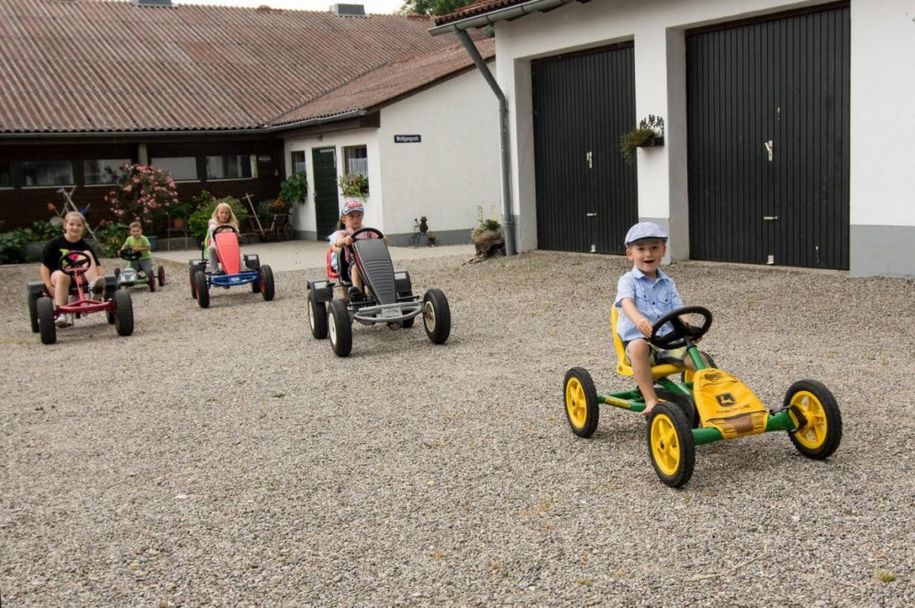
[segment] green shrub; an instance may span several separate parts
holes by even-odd
[[[205,238],[207,232],[208,222],[212,215],[217,205],[224,202],[229,204],[238,220],[240,225],[246,220],[249,214],[238,199],[230,196],[216,198],[207,191],[203,190],[193,199],[196,209],[190,216],[188,220],[188,229],[191,236],[201,241]]]
[[[282,182],[279,198],[291,203],[305,203],[308,190],[307,185],[307,179],[305,173],[297,173]]]
[[[62,234],[62,231],[59,226],[55,226],[45,220],[37,220],[33,222],[31,229],[37,241],[47,241]]]
[[[0,264],[14,264],[26,262],[26,244],[30,242],[38,240],[32,230],[25,228],[18,228],[8,232],[0,234]]]
[[[129,234],[129,226],[121,223],[111,223],[95,231],[95,238],[99,249],[98,254],[104,257],[118,257],[120,248],[123,244]]]

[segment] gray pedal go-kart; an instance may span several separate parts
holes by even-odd
[[[329,249],[326,258],[327,280],[308,281],[308,320],[313,337],[317,339],[329,338],[334,352],[338,357],[346,357],[351,353],[353,336],[352,327],[353,320],[365,325],[383,323],[392,329],[411,328],[417,316],[421,315],[427,336],[435,344],[444,344],[450,335],[451,319],[449,304],[443,292],[435,288],[428,289],[422,298],[413,294],[410,276],[406,271],[395,269],[382,233],[375,228],[362,228],[353,233],[354,242],[350,249],[353,261],[362,277],[363,287],[361,291],[354,289],[350,278],[349,265],[342,251],[337,256],[337,271],[332,267],[333,251]],[[350,291],[349,301],[334,297],[334,287],[339,284]],[[358,238],[372,233],[376,238]]]
[[[115,267],[114,274],[117,279],[117,287],[122,288],[133,287],[139,285],[147,285],[151,293],[157,290],[157,282],[159,287],[164,286],[166,282],[165,271],[163,266],[159,265],[156,272],[148,275],[141,269],[134,267],[133,263],[139,261],[143,253],[132,249],[122,249],[119,253],[120,258],[130,263],[127,267],[123,269]]]

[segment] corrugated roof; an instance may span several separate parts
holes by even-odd
[[[293,108],[336,89],[355,77],[401,59],[453,46],[454,38],[429,36],[430,20],[394,15],[372,15],[365,17],[340,17],[328,12],[247,9],[215,6],[139,7],[128,1],[76,0],[1,0],[0,5],[0,133],[101,132],[244,129],[261,125]]]
[[[345,115],[360,111],[370,111],[413,92],[473,67],[473,61],[463,46],[459,43],[449,48],[396,62],[368,73],[270,122],[274,125],[281,125]],[[489,59],[495,56],[495,39],[486,39],[475,43],[483,59]]]

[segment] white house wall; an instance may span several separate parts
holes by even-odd
[[[660,114],[666,118],[667,146],[638,152],[639,215],[671,227],[670,257],[677,260],[689,257],[688,236],[685,53],[686,29],[823,4],[818,2],[776,2],[764,0],[619,0],[569,4],[545,14],[537,13],[496,25],[498,79],[508,98],[511,115],[513,210],[517,217],[519,247],[523,250],[537,248],[536,212],[530,80],[530,60],[623,41],[634,40],[636,80],[636,115]],[[855,274],[915,275],[915,207],[912,203],[915,181],[911,158],[915,135],[915,120],[909,106],[915,93],[915,16],[911,0],[851,0],[851,151],[850,180],[851,250],[850,271]],[[872,256],[868,251],[878,244],[890,244],[903,256]]]
[[[380,152],[378,142],[378,134],[376,129],[358,129],[320,136],[289,138],[285,141],[284,161],[286,166],[286,174],[291,176],[292,170],[290,156],[293,151],[305,151],[308,191],[306,203],[295,207],[293,215],[293,227],[296,235],[303,235],[308,239],[323,239],[328,235],[318,235],[316,229],[314,197],[314,172],[312,154],[312,149],[335,147],[338,177],[344,173],[343,158],[343,148],[354,146],[366,146],[367,150],[370,195],[366,200],[364,205],[366,210],[364,224],[385,231],[383,220],[382,205],[384,188],[380,168]],[[338,209],[342,206],[344,200],[341,194],[338,201]]]
[[[501,202],[498,105],[496,98],[480,73],[475,69],[436,85],[382,109],[379,132],[381,171],[384,188],[384,224],[388,233],[409,237],[414,227],[414,219],[426,215],[430,229],[442,243],[466,243],[476,222],[478,205],[488,217],[500,218]],[[420,143],[394,143],[394,135],[420,135]]]

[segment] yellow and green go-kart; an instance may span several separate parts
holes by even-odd
[[[663,362],[650,368],[660,401],[648,416],[647,439],[649,456],[659,479],[668,486],[681,487],[689,481],[693,473],[696,445],[772,431],[787,431],[792,442],[801,454],[812,459],[824,460],[838,448],[842,433],[842,419],[834,395],[821,383],[813,380],[798,380],[787,390],[781,410],[768,410],[746,385],[724,370],[718,369],[708,356],[703,357],[695,343],[711,328],[712,314],[704,307],[688,306],[672,311],[654,324],[649,342],[660,350],[684,348],[695,369],[691,370],[678,362]],[[598,427],[600,404],[638,412],[645,410],[645,403],[639,389],[598,395],[589,372],[576,366],[565,373],[564,394],[567,418],[573,432],[580,437],[590,437]],[[616,330],[618,310],[614,305],[610,322],[617,358],[617,372],[624,376],[634,375]],[[672,380],[678,373],[680,382]],[[662,331],[669,324],[670,331]]]

